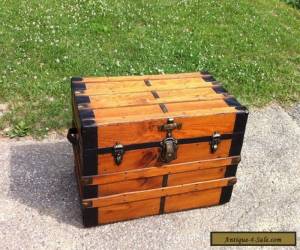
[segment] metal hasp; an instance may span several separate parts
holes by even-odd
[[[218,144],[219,144],[221,140],[221,136],[220,133],[216,132],[214,132],[212,136],[211,143],[210,141],[211,148],[211,152],[214,153],[216,152],[218,148]]]
[[[166,137],[161,143],[161,150],[160,157],[160,161],[167,163],[177,158],[177,150],[178,148],[177,141],[174,137],[173,139],[172,133],[173,129],[181,129],[182,125],[181,123],[175,123],[173,118],[168,118],[167,123],[168,124],[163,125],[159,128],[161,132],[162,131],[166,131],[167,132]]]
[[[116,165],[120,165],[123,159],[124,152],[124,148],[122,144],[117,143],[113,148],[113,152],[112,152]]]

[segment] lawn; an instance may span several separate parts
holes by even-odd
[[[243,103],[258,106],[265,105],[273,101],[286,104],[300,100],[300,11],[280,0],[221,0],[183,0],[179,1],[163,0],[113,0],[83,1],[67,0],[63,1],[47,0],[10,1],[2,0],[0,4],[0,103],[8,103],[9,111],[1,118],[0,129],[7,131],[11,135],[20,135],[29,134],[37,136],[44,135],[50,130],[61,130],[70,125],[71,114],[69,77],[81,75],[117,75],[185,72],[201,70],[207,70],[224,83],[225,87]]]

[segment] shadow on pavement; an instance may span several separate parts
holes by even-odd
[[[59,222],[66,223],[78,227],[82,227],[80,206],[73,165],[73,158],[71,146],[66,142],[58,142],[42,143],[38,142],[34,144],[12,146],[10,163],[11,167],[10,177],[11,181],[10,186],[10,196],[16,199],[20,202],[37,210],[42,215],[47,215],[53,217]]]

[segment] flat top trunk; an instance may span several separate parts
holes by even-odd
[[[168,118],[172,118],[174,122],[180,124],[180,128],[174,130],[172,135],[178,139],[209,136],[216,131],[222,134],[233,133],[237,113],[246,112],[237,100],[230,96],[224,88],[210,75],[197,72],[189,73],[162,75],[130,76],[118,77],[88,77],[72,79],[72,94],[74,118],[77,128],[93,127],[97,128],[98,147],[112,147],[115,143],[132,144],[159,141],[165,137],[166,132],[161,130]]]

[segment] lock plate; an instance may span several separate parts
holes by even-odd
[[[169,138],[165,138],[161,143],[161,148],[160,161],[167,163],[171,162],[171,161],[176,159],[177,157],[177,148],[178,150],[177,140],[171,137],[167,137]]]

